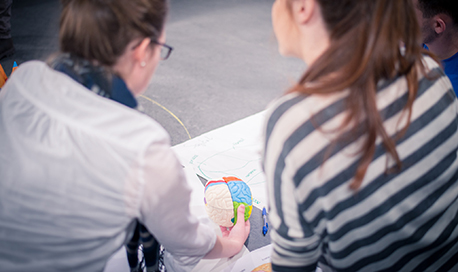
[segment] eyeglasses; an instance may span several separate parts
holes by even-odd
[[[174,48],[164,43],[162,43],[152,40],[151,42],[155,43],[156,44],[161,46],[160,57],[161,60],[165,60],[169,58],[173,49]]]
[[[173,47],[170,46],[164,43],[161,43],[157,41],[153,40],[151,40],[151,42],[161,46],[160,57],[161,60],[164,60],[168,59],[171,54]],[[141,40],[139,43],[132,48],[133,49],[137,48],[141,43]]]

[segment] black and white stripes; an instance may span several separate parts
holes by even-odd
[[[439,269],[458,270],[457,246],[458,232],[458,162],[457,158],[458,138],[458,103],[449,81],[434,61],[426,57],[425,62],[430,69],[428,76],[420,79],[417,97],[413,106],[409,129],[395,144],[402,163],[402,170],[391,173],[386,173],[386,165],[393,166],[393,161],[385,152],[381,139],[377,139],[375,155],[368,169],[362,185],[357,192],[348,189],[359,162],[359,157],[355,156],[365,138],[364,129],[360,124],[357,136],[330,146],[338,128],[345,116],[345,104],[346,92],[324,96],[317,95],[307,96],[296,94],[287,95],[278,100],[269,111],[265,135],[264,167],[267,177],[270,209],[269,216],[273,229],[271,234],[274,247],[272,258],[273,268],[279,271],[314,271],[317,263],[325,270],[348,271],[435,271]],[[405,78],[399,78],[389,84],[382,84],[377,94],[377,103],[387,134],[396,139],[406,123],[407,115],[403,109],[407,100],[407,84]]]

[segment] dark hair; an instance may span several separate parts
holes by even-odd
[[[319,4],[323,18],[330,36],[330,46],[308,69],[297,84],[288,92],[300,92],[306,94],[327,94],[348,90],[349,94],[346,100],[346,107],[348,114],[339,129],[340,135],[334,144],[343,139],[343,130],[351,125],[351,137],[356,139],[359,120],[363,120],[362,123],[366,137],[358,153],[361,159],[350,187],[355,190],[360,186],[375,152],[376,140],[379,135],[382,139],[384,146],[399,168],[401,164],[394,141],[387,133],[383,125],[383,121],[377,109],[376,98],[377,84],[383,80],[391,80],[399,76],[405,76],[408,87],[408,100],[404,108],[409,121],[418,87],[418,68],[425,74],[425,68],[422,62],[422,53],[426,53],[421,46],[421,36],[412,0],[316,0]],[[408,122],[401,134],[408,129]]]
[[[458,2],[455,0],[418,0],[418,7],[422,12],[424,18],[430,18],[436,15],[441,13],[446,14],[452,18],[454,26],[458,28]]]
[[[103,66],[112,66],[124,52],[128,44],[135,39],[149,37],[153,40],[157,40],[163,31],[166,16],[168,9],[167,0],[61,0],[63,5],[63,9],[60,21],[60,50],[65,53],[69,53],[90,61],[94,61]]]

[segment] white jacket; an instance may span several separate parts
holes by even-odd
[[[33,61],[21,65],[14,73],[0,92],[0,271],[102,271],[108,258],[130,238],[134,219],[139,218],[174,258],[174,262],[166,261],[170,271],[181,270],[180,266],[193,265],[213,247],[216,237],[212,228],[201,224],[189,212],[190,188],[186,182],[182,168],[170,147],[169,138],[164,129],[151,118],[121,104],[94,94],[67,76],[50,68],[43,62]]]

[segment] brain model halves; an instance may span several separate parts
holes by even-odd
[[[226,227],[232,227],[237,221],[237,209],[242,203],[245,207],[245,222],[250,217],[252,210],[252,196],[251,191],[248,185],[240,179],[233,177],[223,177],[223,180],[212,180],[208,181],[205,187],[205,199],[204,197],[207,215],[217,224]]]

